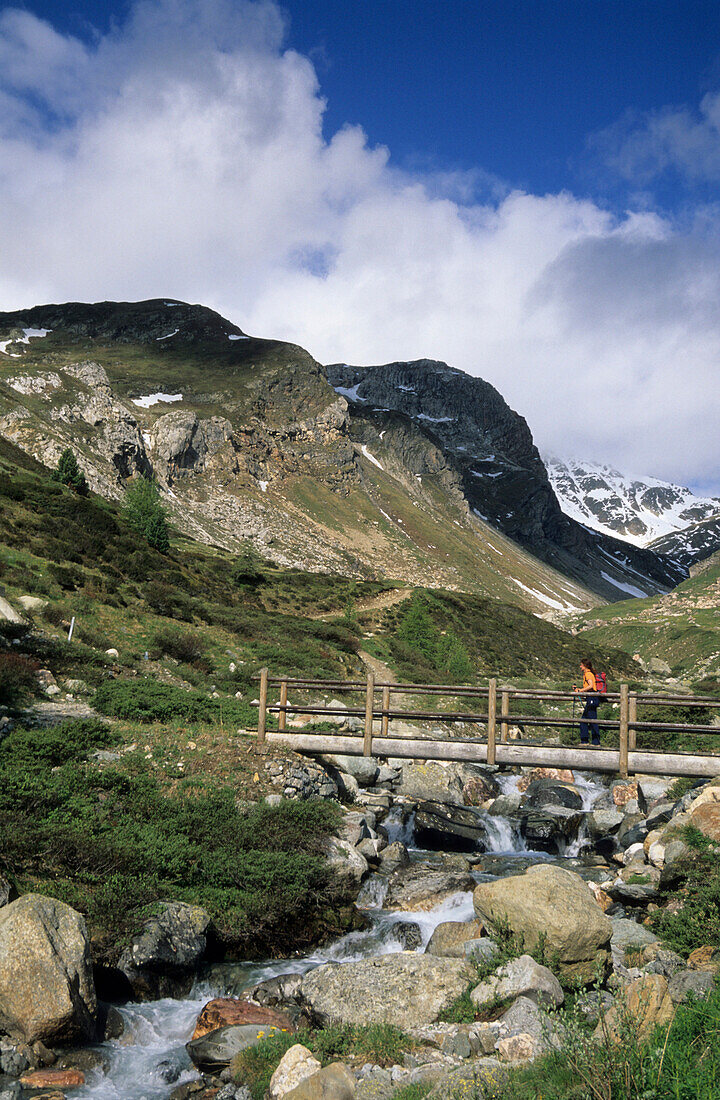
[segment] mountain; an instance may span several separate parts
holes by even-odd
[[[641,479],[626,477],[609,466],[590,462],[547,458],[545,462],[550,480],[563,512],[570,517],[604,534],[619,537],[637,546],[650,547],[657,553],[668,554],[687,564],[695,558],[684,558],[680,551],[684,541],[675,542],[674,536],[696,524],[713,519],[720,524],[720,498],[697,497],[687,488],[647,477]],[[697,547],[699,552],[702,540],[698,540]]]
[[[655,552],[670,557],[693,572],[699,565],[720,550],[720,513],[692,524],[686,528],[666,535],[653,541],[648,547]]]
[[[145,302],[48,305],[0,315],[0,435],[51,467],[67,445],[73,447],[93,489],[110,499],[121,499],[128,478],[141,473],[155,473],[176,526],[197,540],[236,550],[249,540],[265,555],[282,566],[402,581],[480,593],[545,614],[592,606],[602,600],[666,590],[685,574],[670,560],[587,531],[561,513],[526,424],[488,384],[436,363],[396,364],[388,368],[324,368],[296,345],[252,337],[208,308],[161,298]],[[363,392],[371,376],[378,393]],[[344,392],[360,386],[359,400]]]
[[[564,515],[559,505],[527,424],[489,383],[436,361],[422,360],[366,367],[337,364],[326,367],[327,376],[337,393],[348,399],[354,432],[369,446],[402,451],[405,465],[412,463],[412,448],[405,444],[406,437],[415,440],[419,432],[441,450],[447,465],[455,474],[473,514],[498,529],[550,565],[584,583],[609,600],[630,595],[641,596],[681,581],[686,574],[682,568],[613,538],[602,537]]]

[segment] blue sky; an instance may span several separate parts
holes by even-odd
[[[540,446],[550,453],[605,460],[628,474],[649,474],[719,492],[720,354],[720,4],[689,0],[412,0],[286,0],[133,0],[120,4],[39,2],[0,7],[0,298],[7,309],[49,300],[168,297],[205,302],[253,333],[299,342],[323,362],[437,358],[487,379],[526,417]]]

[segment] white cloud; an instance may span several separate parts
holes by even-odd
[[[681,230],[649,211],[618,217],[569,193],[539,196],[505,189],[485,173],[400,172],[391,165],[387,149],[370,147],[363,131],[352,124],[326,139],[322,132],[324,104],[312,63],[283,46],[283,19],[274,4],[223,0],[142,0],[124,26],[89,44],[61,35],[29,13],[8,9],[0,17],[0,299],[4,309],[67,299],[170,297],[206,302],[251,332],[304,344],[321,361],[371,362],[436,357],[490,380],[527,418],[539,443],[548,450],[608,460],[616,466],[688,482],[716,479],[719,345],[717,212],[706,209],[692,228]]]

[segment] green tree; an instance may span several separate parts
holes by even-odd
[[[75,455],[71,448],[66,448],[61,454],[56,468],[52,474],[52,478],[70,487],[80,495],[87,495],[89,488],[84,474],[79,466]]]
[[[245,543],[234,562],[231,571],[232,581],[237,585],[253,587],[261,584],[264,580],[262,569],[264,562],[251,543]]]
[[[156,479],[142,476],[131,482],[126,491],[124,503],[124,515],[129,526],[159,552],[166,553],[170,547],[165,508],[160,498],[160,492]]]

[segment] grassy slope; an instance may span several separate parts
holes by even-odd
[[[712,682],[720,679],[720,563],[716,561],[666,595],[643,600],[630,600],[596,609],[582,617],[579,623],[583,637],[593,644],[616,646],[631,654],[637,653],[644,659],[659,657],[669,663],[675,676]]]

